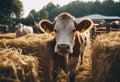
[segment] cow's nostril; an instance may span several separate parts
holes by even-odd
[[[57,47],[59,49],[69,49],[69,45],[67,44],[58,44]]]
[[[18,31],[18,33],[21,33],[21,31]]]
[[[69,49],[69,45],[68,46],[67,44],[66,49]]]

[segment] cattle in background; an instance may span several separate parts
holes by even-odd
[[[118,21],[112,21],[111,23],[111,27],[116,30],[118,30],[120,26],[120,22]]]
[[[15,28],[17,29],[16,32],[16,37],[24,36],[24,35],[28,34],[33,33],[33,28],[30,26],[26,26],[21,23],[18,24],[18,26],[17,24]]]
[[[39,34],[41,34],[45,32],[40,28],[39,24],[34,21],[33,22],[30,26],[34,27],[33,28],[33,32]]]
[[[9,28],[8,25],[4,25],[0,24],[0,33],[8,33]]]
[[[76,74],[75,74],[78,69],[78,66],[82,65],[83,53],[85,48],[89,42],[90,40],[90,35],[89,30],[93,25],[93,24],[92,20],[88,19],[83,19],[79,22],[76,22],[74,17],[72,16],[68,13],[62,13],[56,17],[54,21],[55,22],[51,22],[48,20],[41,20],[39,24],[40,26],[45,32],[50,33],[54,33],[55,37],[55,42],[53,43],[54,57],[53,59],[54,63],[54,74],[53,72],[54,81],[52,82],[55,82],[58,74],[59,69],[62,68],[65,72],[69,74],[70,78],[69,77],[70,81],[70,82],[74,82],[74,79]]]

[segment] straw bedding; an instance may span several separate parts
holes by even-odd
[[[32,56],[37,57],[38,63],[38,71],[36,71],[38,74],[40,79],[39,81],[42,82],[52,82],[53,77],[52,76],[52,72],[54,71],[53,68],[54,61],[53,60],[53,51],[51,47],[53,47],[49,44],[53,41],[54,37],[50,35],[46,34],[29,34],[25,36],[19,38],[15,38],[15,34],[7,34],[3,35],[0,35],[1,39],[0,40],[0,48],[2,49],[6,49],[2,51],[7,51],[3,53],[5,53],[5,55],[10,48],[15,49],[15,51],[15,53],[17,49],[20,53],[20,54],[24,54],[24,56]],[[85,50],[84,61],[84,65],[82,66],[80,66],[80,70],[78,71],[76,75],[75,82],[92,82],[91,79],[92,78],[91,73],[91,66],[90,68],[91,64],[90,55],[91,51],[89,47]],[[64,70],[61,69],[59,72],[57,79],[57,82],[69,82],[68,75],[69,74],[65,74]],[[5,68],[5,69],[9,69],[9,65],[7,64]],[[15,80],[15,82],[19,82],[19,80]],[[26,67],[27,69],[31,69],[28,67],[28,68]],[[26,82],[31,82],[27,80]],[[9,82],[11,81],[7,81],[5,82]],[[37,81],[39,80],[36,78]],[[16,61],[18,61],[17,58]],[[12,74],[11,71],[10,74]],[[28,77],[31,78],[31,77],[32,76]],[[14,50],[12,50],[13,51],[14,53]],[[11,54],[13,54],[12,52]],[[13,69],[12,67],[11,69]],[[21,74],[20,76],[22,76]],[[22,82],[24,82],[23,80]],[[33,80],[32,82],[34,82]]]
[[[10,48],[8,49],[1,49],[0,52],[0,82],[40,82],[40,79],[38,75],[38,62],[37,58],[30,56],[26,56],[22,54],[21,55],[21,50],[18,50]]]
[[[93,44],[92,45],[92,65],[93,77],[95,82],[120,82],[120,32],[109,32],[111,33],[101,35],[97,37]]]
[[[37,66],[39,70],[38,72],[40,79],[41,82],[52,82],[50,81],[52,78],[51,73],[52,69],[53,65],[52,67],[53,62],[51,60],[52,56],[51,53],[52,53],[49,45],[49,41],[51,41],[53,39],[51,35],[43,34],[28,34],[28,35],[18,38],[11,39],[7,38],[1,38],[0,43],[0,48],[12,48],[16,49],[21,50],[21,54],[25,54],[24,55],[37,57],[38,61],[39,61],[38,66]],[[7,37],[5,36],[9,37],[11,35],[7,36],[9,35],[6,35],[2,37]],[[31,81],[27,81],[25,82],[29,82]]]

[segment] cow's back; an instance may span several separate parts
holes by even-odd
[[[33,28],[30,26],[24,26],[23,31],[23,33],[28,34],[29,33],[33,33]]]

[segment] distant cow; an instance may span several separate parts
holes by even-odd
[[[111,23],[111,27],[117,30],[120,26],[120,25],[119,21],[114,21],[112,22]]]
[[[34,21],[31,25],[33,28],[33,32],[39,34],[41,34],[45,32],[40,28],[39,24]]]
[[[0,33],[7,33],[9,29],[8,25],[4,25],[0,24]]]
[[[76,22],[74,17],[72,16],[68,13],[62,13],[56,17],[54,21],[55,22],[51,22],[48,20],[44,20],[40,21],[40,24],[39,24],[44,31],[48,33],[54,33],[55,37],[55,42],[53,46],[54,50],[54,72],[53,76],[55,80],[56,81],[58,70],[59,72],[59,68],[62,68],[65,72],[69,74],[70,78],[70,82],[74,82],[75,74],[78,69],[78,65],[82,65],[83,53],[86,46],[89,42],[90,40],[90,36],[89,29],[93,26],[93,22],[89,19],[83,19],[79,22]]]
[[[16,33],[16,37],[24,36],[24,35],[28,34],[33,33],[33,28],[30,26],[26,26],[21,23],[20,22],[17,26],[16,24],[16,30],[17,28]]]

